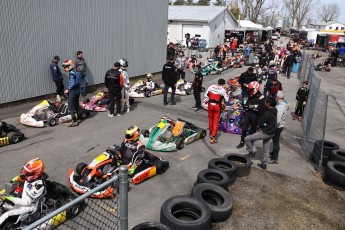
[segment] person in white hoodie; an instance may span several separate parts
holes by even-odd
[[[280,136],[283,130],[285,125],[285,121],[287,113],[290,107],[289,103],[285,100],[284,99],[284,94],[281,90],[277,92],[276,99],[277,103],[276,107],[277,111],[277,128],[275,133],[272,139],[273,143],[273,150],[271,154],[270,155],[271,157],[268,163],[273,164],[278,164],[278,159],[280,148]]]

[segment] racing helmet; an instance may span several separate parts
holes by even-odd
[[[74,64],[73,60],[68,59],[64,61],[62,65],[64,69],[65,72],[67,72],[74,68]]]
[[[152,80],[153,75],[150,73],[149,73],[146,75],[147,81],[151,82],[149,81],[153,81]]]
[[[247,89],[250,95],[253,96],[259,91],[260,87],[260,86],[259,82],[255,81],[252,82],[251,81],[248,85],[248,88]]]
[[[124,58],[121,58],[119,61],[120,64],[122,68],[128,67],[128,60]]]
[[[125,141],[130,142],[134,142],[138,140],[140,136],[140,129],[136,126],[132,126],[130,127],[126,130],[125,137]]]
[[[44,172],[45,167],[43,161],[38,158],[35,158],[28,161],[27,162],[23,167],[21,171],[22,175],[26,178],[24,179],[30,182],[40,177]]]

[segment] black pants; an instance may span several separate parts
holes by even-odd
[[[270,89],[272,85],[271,80],[272,79],[268,78],[264,87],[264,92],[263,94],[266,98],[268,92]]]
[[[259,116],[257,115],[250,114],[246,114],[244,120],[242,127],[241,141],[244,141],[244,139],[246,136],[247,131],[250,125],[250,134],[252,134],[256,132],[257,127],[259,120]]]
[[[175,101],[174,100],[176,88],[174,85],[175,84],[165,83],[163,84],[165,85],[164,92],[164,102],[167,103],[167,96],[169,88],[173,89],[172,90],[171,97],[171,102]]]
[[[296,116],[300,116],[301,117],[303,115],[304,109],[303,101],[296,100],[295,114]]]
[[[225,60],[226,56],[226,52],[223,52],[223,55],[222,60]]]
[[[114,110],[115,102],[116,100],[116,114],[121,114],[121,91],[117,92],[110,92],[109,90],[109,109],[108,107],[110,114],[114,114]]]
[[[62,79],[58,81],[54,81],[56,86],[56,94],[60,96],[63,96],[64,94],[64,86],[63,81]]]
[[[75,88],[69,91],[68,98],[68,108],[71,114],[72,118],[73,121],[77,121],[79,112],[79,100],[80,92],[79,87],[75,87]]]
[[[185,79],[185,71],[179,69],[177,72],[178,76],[178,79]]]
[[[196,89],[194,89],[194,97],[196,102],[195,105],[196,108],[200,109],[202,108],[201,105],[201,94],[200,90]]]
[[[272,136],[273,146],[273,150],[271,156],[272,154],[271,159],[274,160],[278,160],[279,153],[280,149],[280,136],[284,128],[284,127],[280,128],[277,128],[275,133],[273,137]]]

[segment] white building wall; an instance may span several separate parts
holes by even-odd
[[[326,30],[336,30],[336,28],[337,26],[339,31],[340,29],[341,31],[342,27],[345,27],[345,25],[340,23],[336,23],[326,26]],[[343,29],[344,31],[344,28]]]
[[[169,27],[168,30],[169,34],[168,35],[168,42],[174,42],[174,43],[180,40],[184,40],[183,44],[185,44],[185,41],[183,29],[183,25],[191,25],[202,26],[202,29],[199,31],[198,32],[201,36],[201,38],[208,40],[208,44],[209,43],[210,37],[210,28],[208,24],[209,23],[201,22],[185,22],[179,21],[173,22],[175,21],[171,22],[170,22],[168,26]],[[193,37],[195,33],[191,33],[191,37]]]
[[[223,41],[225,29],[225,21],[224,14],[220,14],[219,16],[210,23],[210,41],[208,45],[208,47],[214,47],[218,44],[222,43]]]

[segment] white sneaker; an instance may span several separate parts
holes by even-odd
[[[127,108],[127,113],[131,112],[130,111],[130,108],[128,106]]]
[[[113,118],[114,116],[114,114],[108,114],[109,117]]]
[[[121,113],[119,113],[118,112],[117,117],[121,117]]]

